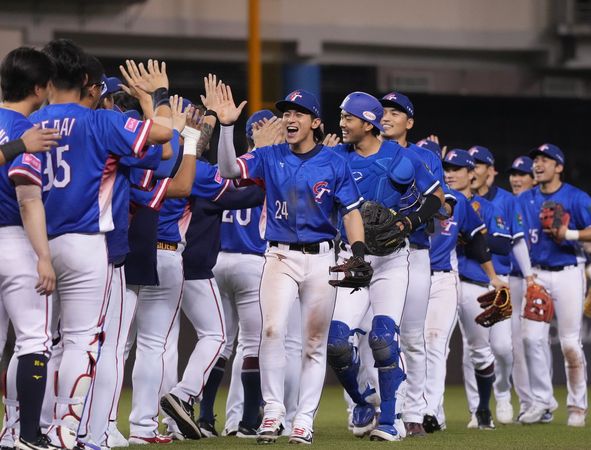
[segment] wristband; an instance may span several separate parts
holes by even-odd
[[[183,157],[186,156],[196,156],[197,151],[197,142],[199,142],[191,137],[187,137],[184,141],[183,152]]]
[[[565,240],[573,241],[577,241],[579,238],[580,234],[579,230],[575,230],[567,229],[565,233]]]
[[[213,110],[209,109],[207,109],[204,115],[204,117],[209,116],[213,116],[219,123],[219,118],[217,112]]]
[[[170,103],[168,89],[163,87],[156,89],[152,94],[152,98],[154,106],[154,110],[160,106],[165,105],[170,107]]]
[[[10,141],[0,146],[0,151],[3,155],[6,163],[10,162],[20,155],[26,152],[26,147],[22,139],[18,139],[16,140]]]
[[[197,141],[199,140],[201,135],[201,131],[194,128],[193,127],[185,126],[181,133],[181,136],[186,139],[188,138],[192,138],[196,140]]]
[[[356,241],[351,245],[351,249],[353,256],[357,257],[364,258],[365,254],[366,247],[364,242],[358,241]]]

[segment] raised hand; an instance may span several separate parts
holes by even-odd
[[[221,80],[217,80],[217,75],[209,73],[207,77],[204,77],[205,95],[200,96],[202,103],[206,109],[210,109],[217,112],[216,105],[218,105],[218,98],[216,90],[218,86],[221,82]]]
[[[333,147],[339,144],[340,140],[340,137],[336,134],[330,133],[325,136],[325,137],[322,143],[323,146],[332,147]]]
[[[172,115],[172,120],[173,128],[180,132],[183,130],[187,122],[187,115],[191,105],[189,105],[183,112],[183,98],[178,96],[179,95],[175,95],[170,97],[170,104]]]
[[[280,143],[284,141],[283,128],[282,120],[277,117],[273,117],[270,119],[264,119],[261,121],[254,123],[252,127],[253,134],[252,135],[254,143],[257,148],[268,146]]]
[[[202,114],[201,110],[197,108],[193,105],[190,105],[187,112],[187,121],[186,126],[196,129],[200,130],[202,125]]]
[[[160,88],[169,89],[169,82],[166,70],[166,63],[162,62],[160,66],[157,60],[149,59],[147,65],[147,71],[142,62],[139,65],[139,70],[143,82],[141,87],[147,92],[151,93]]]
[[[230,86],[220,82],[216,89],[216,103],[218,103],[209,109],[215,110],[222,125],[231,125],[237,120],[246,104],[247,104],[247,101],[243,101],[237,106],[235,104]]]

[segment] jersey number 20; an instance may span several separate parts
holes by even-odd
[[[69,145],[57,147],[55,154],[51,153],[46,154],[48,159],[46,166],[45,173],[47,175],[48,181],[47,185],[42,189],[45,191],[49,191],[52,187],[59,188],[63,188],[67,186],[71,179],[71,173],[70,166],[63,157],[64,152],[69,151]],[[63,177],[59,178],[58,172],[61,167]],[[55,156],[56,173],[54,173],[53,168],[54,158]]]

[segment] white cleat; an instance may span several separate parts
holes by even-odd
[[[577,408],[569,408],[568,418],[567,425],[571,427],[585,427],[585,414],[583,409]]]
[[[519,422],[523,424],[533,424],[541,422],[547,410],[544,406],[536,405],[532,405],[529,409],[522,414],[519,419]]]
[[[496,417],[498,422],[502,424],[509,424],[513,423],[513,418],[514,412],[513,407],[509,399],[499,400],[496,405]]]
[[[467,426],[468,429],[478,429],[478,422],[475,413],[471,413],[471,418]]]
[[[109,423],[108,430],[107,443],[107,447],[111,448],[128,447],[129,443],[122,433],[118,430],[117,426],[117,422],[113,421]]]

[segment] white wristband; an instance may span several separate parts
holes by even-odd
[[[198,141],[192,137],[186,137],[184,141],[183,152],[183,156],[196,156],[197,143]]]
[[[185,126],[182,131],[181,134],[185,139],[188,138],[193,138],[197,141],[198,141],[201,135],[201,131],[191,127],[187,126]]]
[[[577,241],[579,238],[579,234],[580,236],[579,230],[575,230],[567,229],[565,233],[565,240],[573,241]]]

